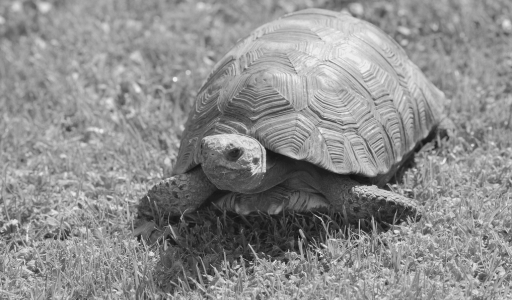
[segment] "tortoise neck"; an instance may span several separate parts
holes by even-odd
[[[320,181],[322,176],[322,172],[327,172],[305,161],[300,161],[278,154],[268,151],[267,156],[265,177],[262,181],[261,188],[261,192],[277,185],[284,183],[287,187],[298,190],[315,191],[320,191]]]

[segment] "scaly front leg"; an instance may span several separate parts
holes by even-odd
[[[186,173],[173,176],[162,181],[154,186],[139,202],[139,215],[152,216],[157,212],[169,216],[179,216],[184,213],[195,211],[211,194],[217,190],[217,189],[208,179],[200,166]]]

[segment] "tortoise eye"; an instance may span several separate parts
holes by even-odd
[[[229,150],[226,155],[226,158],[230,161],[235,161],[239,159],[243,154],[243,149],[239,148],[236,148]]]

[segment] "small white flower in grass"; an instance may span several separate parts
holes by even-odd
[[[353,16],[360,17],[364,14],[364,8],[362,4],[355,2],[357,3],[353,3],[349,4],[348,9]]]
[[[165,166],[170,167],[172,167],[172,163],[170,158],[168,157],[166,157],[163,162]]]
[[[409,43],[410,42],[406,39],[402,39],[400,42],[400,45],[404,47],[406,47]]]
[[[397,30],[401,35],[407,36],[411,35],[412,32],[411,29],[408,28],[403,26],[399,26],[398,25]]]
[[[196,9],[199,10],[205,10],[210,8],[210,4],[207,4],[203,2],[198,2],[196,5]]]
[[[502,28],[505,32],[510,32],[508,33],[512,32],[512,21],[509,19],[504,19],[501,24]]]
[[[22,12],[23,10],[23,6],[21,1],[14,1],[13,3],[12,1],[11,7],[11,11],[16,12]]]
[[[52,4],[48,2],[40,1],[42,2],[38,2],[37,5],[39,12],[43,13],[44,14],[48,13],[52,8]]]
[[[140,65],[143,65],[144,63],[144,59],[142,53],[139,51],[133,51],[129,56],[130,59],[134,62]]]
[[[39,48],[42,50],[46,49],[47,47],[47,43],[42,39],[38,37],[37,36],[34,40],[34,44]]]
[[[104,134],[105,130],[101,128],[95,127],[89,127],[85,130],[88,132],[92,132],[102,135],[100,134]]]

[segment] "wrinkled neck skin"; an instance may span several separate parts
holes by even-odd
[[[319,169],[308,163],[299,161],[267,151],[257,140],[249,136],[237,134],[219,134],[203,138],[197,161],[210,181],[220,190],[227,190],[247,194],[260,193],[282,183],[291,188],[303,190],[319,190],[318,184],[321,176]]]
[[[295,160],[285,156],[273,153],[267,152],[267,166],[265,174],[259,188],[255,193],[267,190],[279,184],[282,184],[291,189],[298,190],[302,190],[315,193],[316,192],[320,192],[320,188],[319,184],[322,171],[309,163]]]
[[[267,190],[287,180],[296,167],[293,163],[287,163],[280,160],[280,157],[273,153],[267,152],[266,159],[266,165],[265,172],[260,175],[259,182],[255,187],[250,190],[238,191],[240,192],[250,194],[255,193],[259,193]]]

